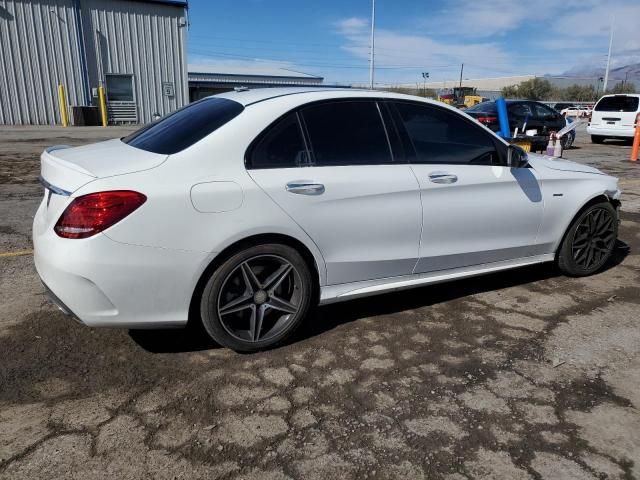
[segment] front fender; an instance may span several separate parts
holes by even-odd
[[[556,252],[566,232],[577,215],[587,206],[592,204],[600,199],[607,201],[619,201],[621,193],[617,186],[617,179],[613,177],[601,176],[597,177],[585,174],[583,178],[573,180],[568,182],[564,180],[548,181],[544,183],[543,192],[545,199],[543,219],[537,243],[547,245],[548,254]]]

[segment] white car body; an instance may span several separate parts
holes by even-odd
[[[569,107],[560,111],[563,116],[574,117],[583,117],[587,116],[592,113],[590,107]]]
[[[60,305],[88,326],[148,327],[186,325],[197,284],[215,257],[241,240],[263,234],[291,239],[314,258],[321,304],[553,260],[565,231],[578,211],[589,201],[602,196],[616,201],[620,195],[616,179],[587,166],[530,153],[528,169],[486,165],[410,164],[283,168],[248,170],[243,160],[251,142],[279,116],[310,102],[332,99],[393,99],[430,104],[469,117],[440,103],[397,94],[352,90],[314,89],[262,89],[228,93],[217,96],[241,103],[245,108],[241,114],[190,147],[172,155],[155,154],[129,146],[118,139],[75,148],[49,149],[42,154],[42,177],[47,188],[33,222],[35,268]],[[73,199],[89,193],[112,190],[132,190],[143,193],[149,199],[137,210],[103,232],[84,239],[60,238],[53,227]],[[287,190],[287,183],[323,184],[322,195],[296,195]],[[444,183],[432,183],[440,175],[446,177]],[[503,143],[488,128],[477,126]],[[445,181],[455,176],[455,183]]]
[[[590,135],[605,138],[632,138],[635,133],[635,127],[640,117],[640,94],[621,94],[617,95],[607,95],[602,97],[593,109],[587,131]],[[629,108],[619,108],[625,105],[615,105],[615,102],[629,102]]]

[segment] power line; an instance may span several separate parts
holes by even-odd
[[[206,38],[216,39],[225,41],[223,48],[227,47],[229,43],[233,42],[248,43],[254,43],[260,45],[260,47],[251,47],[253,51],[257,48],[263,50],[269,50],[283,52],[315,53],[315,50],[309,50],[301,49],[298,47],[311,47],[315,46],[322,49],[331,48],[335,48],[348,51],[349,48],[355,48],[369,50],[369,45],[364,44],[355,44],[351,42],[335,44],[331,43],[306,43],[277,41],[241,39],[203,34],[189,34],[192,36]],[[397,53],[406,53],[406,49],[384,47],[376,45],[376,56],[380,55],[379,51],[395,52],[394,57],[398,57]],[[549,54],[518,54],[516,59],[548,59]],[[262,48],[263,44],[287,45],[297,47],[293,49],[278,49]],[[504,59],[505,55],[483,55],[483,58],[510,61],[509,59]],[[417,55],[409,56],[414,59]],[[629,53],[634,53],[634,50],[630,50]]]
[[[223,52],[190,50],[192,52],[207,57],[235,58],[255,61],[258,62],[273,62],[286,64],[291,63],[301,66],[310,66],[332,68],[359,69],[369,69],[368,65],[363,62],[363,65],[353,64],[337,64],[325,63],[303,62],[298,62],[290,60],[276,59],[261,59],[251,56],[227,53]],[[424,69],[426,65],[422,64],[423,65],[392,65],[378,66],[375,68],[384,70],[407,69]],[[429,66],[431,69],[446,68],[452,67],[454,65],[445,65],[441,66]]]

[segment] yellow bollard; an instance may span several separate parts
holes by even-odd
[[[68,126],[67,105],[66,106],[65,90],[63,84],[58,84],[58,90],[60,110],[61,119],[63,128]]]
[[[99,100],[101,116],[102,125],[103,127],[107,127],[107,111],[105,97],[105,90],[103,86],[99,86],[101,87],[98,87],[99,96]]]

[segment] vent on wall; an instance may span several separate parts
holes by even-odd
[[[132,101],[109,101],[107,107],[107,111],[110,124],[111,123],[138,123],[137,110],[136,103]]]

